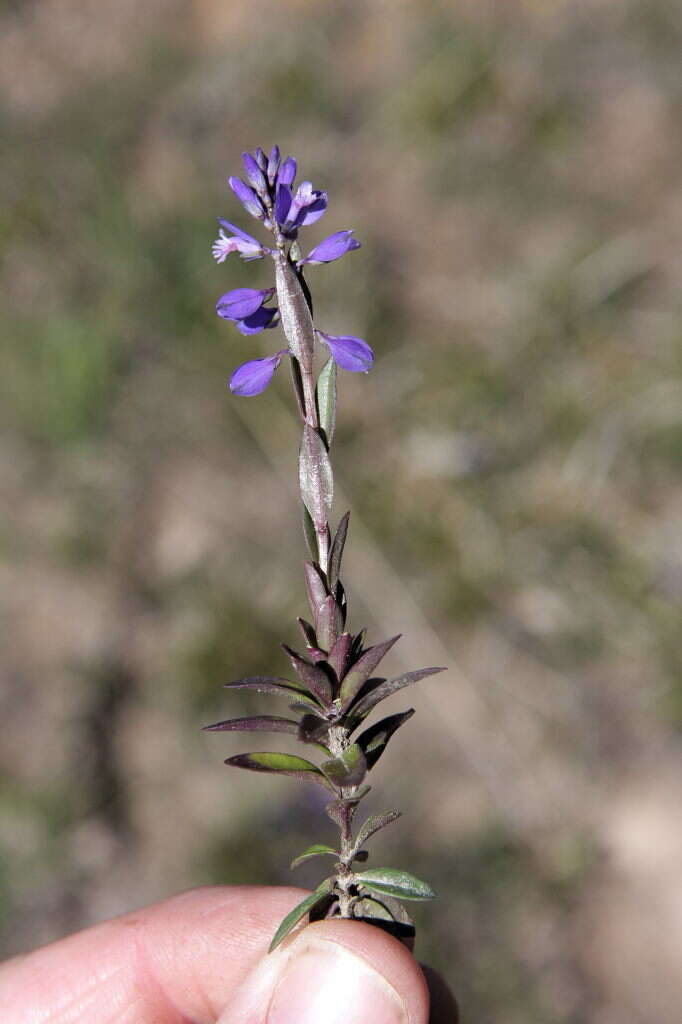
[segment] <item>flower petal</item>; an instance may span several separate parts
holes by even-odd
[[[270,185],[274,185],[275,181],[278,176],[278,171],[280,163],[280,151],[278,145],[273,145],[267,164],[267,177]]]
[[[245,208],[250,214],[258,219],[263,219],[266,214],[254,190],[248,186],[239,178],[232,176],[229,179],[229,184],[236,196]]]
[[[245,170],[246,176],[251,186],[259,193],[267,192],[267,182],[264,174],[254,157],[249,152],[243,152],[242,157]]]
[[[298,265],[309,264],[320,264],[335,261],[347,253],[360,247],[361,243],[352,237],[353,230],[343,230],[330,235],[310,251],[307,257],[300,261]]]
[[[260,243],[252,236],[247,233],[237,226],[222,218],[219,218],[218,221],[221,226],[232,234],[237,236],[243,240],[251,243],[256,246],[260,246]]]
[[[263,290],[240,288],[231,291],[223,295],[216,304],[216,311],[223,319],[238,321],[251,316],[274,294],[274,288]]]
[[[280,183],[277,188],[275,204],[275,216],[278,224],[283,225],[287,218],[292,202],[292,194],[289,185]]]
[[[289,156],[282,162],[278,175],[278,182],[281,184],[291,186],[296,176],[297,170],[297,163],[295,159]]]
[[[374,354],[371,348],[363,339],[353,336],[332,336],[317,330],[318,335],[329,348],[334,362],[342,368],[351,372],[367,372],[372,367],[374,360]]]
[[[235,370],[230,379],[230,390],[235,394],[248,397],[257,395],[265,390],[270,383],[275,371],[280,364],[283,352],[278,352],[273,356],[249,361],[243,364]]]
[[[240,332],[245,335],[250,335],[258,333],[263,330],[275,327],[278,321],[274,319],[278,313],[278,309],[262,306],[249,316],[236,321],[236,325]]]
[[[301,211],[296,221],[296,227],[307,226],[314,223],[321,218],[326,211],[328,203],[327,192],[318,192],[317,197],[314,201]]]

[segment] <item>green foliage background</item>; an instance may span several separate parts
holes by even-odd
[[[679,859],[682,543],[680,329],[682,18],[674,0],[555,2],[273,2],[37,0],[0,7],[2,346],[0,354],[0,610],[3,632],[0,767],[0,946],[7,956],[124,909],[199,883],[290,883],[286,863],[309,841],[330,839],[318,796],[298,783],[230,775],[220,764],[241,741],[198,731],[208,721],[265,707],[256,697],[223,694],[221,683],[238,675],[284,670],[279,641],[295,639],[292,623],[303,607],[302,542],[294,491],[297,434],[285,373],[259,401],[232,399],[225,385],[232,367],[262,350],[262,339],[244,339],[213,313],[216,297],[233,286],[266,286],[263,265],[214,264],[209,253],[218,214],[246,224],[225,184],[243,149],[278,142],[331,198],[329,213],[308,239],[353,226],[364,247],[341,263],[309,273],[319,321],[328,331],[365,336],[379,356],[369,377],[342,377],[336,463],[339,514],[354,509],[346,573],[355,628],[367,624],[375,641],[402,631],[390,668],[452,665],[389,710],[417,707],[416,720],[393,740],[375,778],[374,809],[402,806],[407,815],[378,839],[371,863],[404,866],[433,883],[440,903],[417,911],[421,956],[441,968],[457,991],[467,1019],[546,1024],[672,1021],[679,1000]]]

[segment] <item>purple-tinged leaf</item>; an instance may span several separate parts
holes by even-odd
[[[311,516],[304,504],[301,505],[302,513],[302,523],[304,536],[309,553],[314,562],[319,556],[317,536]]]
[[[330,650],[327,659],[328,663],[334,672],[338,680],[342,679],[346,672],[349,662],[350,653],[353,641],[350,633],[346,632],[340,635]]]
[[[352,713],[354,718],[358,716],[363,717],[382,700],[403,688],[413,684],[429,676],[447,670],[443,667],[432,667],[406,673],[393,679],[381,681],[378,685],[362,696],[352,708]]]
[[[351,653],[351,664],[358,660],[364,649],[364,642],[366,637],[367,629],[363,627],[355,636]]]
[[[333,498],[333,480],[332,469],[326,449],[319,435],[313,428],[306,424],[303,430],[299,459],[299,483],[301,495],[306,506],[317,529],[325,523],[331,507]]]
[[[290,362],[290,367],[292,382],[299,412],[302,420],[305,420],[306,415],[304,389],[299,360],[295,356],[291,355]]]
[[[363,751],[367,761],[368,771],[376,764],[384,751],[391,737],[399,727],[413,716],[414,708],[410,710],[390,716],[376,723],[362,733],[356,741]]]
[[[276,931],[269,948],[269,952],[273,951],[301,920],[319,903],[326,900],[332,889],[332,879],[326,879],[317,889],[297,905],[283,920]]]
[[[318,610],[316,621],[316,629],[320,644],[325,652],[329,652],[335,643],[343,627],[343,618],[341,610],[338,606],[334,597],[330,595],[325,600]],[[323,656],[328,660],[327,653]]]
[[[257,193],[266,194],[268,190],[266,178],[256,159],[249,153],[245,152],[242,156],[246,176],[250,185],[255,189]]]
[[[331,548],[329,560],[329,584],[332,589],[334,588],[339,579],[342,557],[348,530],[350,513],[348,510],[341,519],[337,528]]]
[[[319,375],[316,388],[316,395],[319,423],[324,435],[324,440],[329,451],[335,430],[337,393],[336,382],[336,363],[330,358],[325,365]]]
[[[301,741],[305,743],[313,743],[317,745],[321,745],[326,748],[326,741],[328,737],[329,727],[329,722],[325,720],[321,720],[317,716],[306,711],[302,718],[298,724],[298,736]],[[330,757],[328,750],[325,756]]]
[[[289,868],[292,870],[314,857],[326,855],[331,855],[338,858],[340,854],[330,846],[323,844],[313,844],[302,853],[292,860]]]
[[[367,766],[363,751],[355,742],[349,746],[342,754],[322,763],[321,768],[328,779],[335,785],[341,787],[349,787],[361,785],[367,771]]]
[[[263,219],[265,215],[264,209],[255,191],[238,178],[233,176],[229,178],[229,184],[232,190],[245,209],[253,216],[258,219]]]
[[[312,694],[324,705],[328,705],[333,697],[333,691],[331,681],[323,669],[306,660],[286,644],[281,644],[284,650],[290,658],[292,665],[298,676]]]
[[[361,243],[352,237],[353,230],[342,230],[329,236],[311,250],[305,258],[299,261],[299,266],[306,264],[314,265],[332,262],[339,259],[348,252],[361,248]]]
[[[295,159],[289,156],[282,162],[278,175],[278,183],[291,187],[295,179],[297,171],[297,163]]]
[[[203,727],[203,731],[262,731],[278,733],[287,733],[297,735],[299,728],[299,722],[275,716],[253,716],[242,718],[227,720]]]
[[[314,618],[316,618],[320,608],[329,595],[320,567],[314,562],[304,562],[304,573],[306,589],[309,605]]]
[[[226,765],[257,772],[281,774],[306,780],[314,781],[324,786],[328,789],[332,788],[324,774],[312,763],[295,755],[273,752],[251,752],[249,753],[236,755],[225,760]]]
[[[344,797],[332,801],[325,806],[325,812],[330,819],[341,828],[344,828],[346,820],[349,828],[361,799],[369,793],[371,786],[365,784],[351,797]]]
[[[275,328],[279,321],[277,308],[270,308],[263,306],[247,317],[236,321],[236,326],[241,333],[248,336],[260,333],[262,330]],[[280,357],[288,351],[286,349],[278,353]]]
[[[307,646],[309,648],[318,649],[318,643],[314,628],[308,621],[298,616],[297,620]]]
[[[345,628],[348,608],[347,604],[347,600],[344,588],[340,580],[338,580],[334,589],[334,595],[338,606],[341,612],[342,622],[342,628]]]
[[[341,684],[340,695],[344,712],[348,709],[366,681],[371,677],[374,670],[386,654],[401,636],[397,635],[382,643],[368,648],[348,671]]]
[[[260,290],[245,288],[239,288],[224,294],[218,301],[216,305],[216,311],[221,318],[234,321],[243,320],[259,310],[263,304],[274,294],[275,288]]]
[[[325,711],[317,704],[310,700],[309,703],[304,703],[300,700],[289,705],[289,709],[294,712],[301,712],[305,714],[309,714],[315,716],[327,726],[328,722]]]
[[[356,877],[359,884],[373,891],[400,899],[415,900],[429,900],[435,898],[436,894],[427,883],[423,882],[407,872],[398,869],[388,868],[374,868],[358,873]]]
[[[281,353],[270,357],[253,360],[243,364],[234,371],[230,380],[230,390],[235,394],[247,397],[252,397],[264,391],[270,383],[275,372],[281,361]]]
[[[321,331],[317,331],[318,335],[329,348],[333,360],[344,369],[350,372],[368,372],[372,367],[374,360],[374,354],[371,348],[363,339],[353,336],[333,336]]]
[[[356,837],[354,844],[354,850],[359,851],[369,838],[377,832],[401,817],[402,812],[395,810],[381,814],[373,815],[367,819],[360,829]]]
[[[295,699],[305,711],[323,714],[319,704],[312,694],[309,694],[301,684],[288,680],[280,679],[276,677],[248,677],[225,684],[225,688],[236,689],[247,689],[263,693]]]

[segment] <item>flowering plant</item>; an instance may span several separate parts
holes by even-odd
[[[281,326],[287,344],[271,355],[246,362],[233,372],[229,385],[234,394],[251,397],[265,391],[282,360],[288,357],[295,397],[303,428],[298,467],[305,536],[310,556],[303,569],[311,620],[298,619],[306,649],[305,655],[283,644],[295,678],[249,676],[226,684],[228,688],[253,690],[287,699],[295,718],[267,715],[227,720],[204,727],[208,730],[290,733],[324,758],[319,766],[306,758],[283,753],[253,752],[232,756],[224,763],[247,770],[282,774],[318,783],[332,795],[325,812],[340,830],[338,848],[315,843],[292,862],[292,868],[316,856],[334,857],[334,871],[283,920],[272,941],[271,950],[308,914],[311,920],[327,917],[361,918],[404,935],[414,934],[413,925],[400,900],[425,900],[435,896],[428,884],[396,868],[357,868],[369,858],[364,846],[371,836],[401,816],[397,810],[370,816],[354,835],[353,824],[359,803],[371,789],[364,779],[380,758],[394,732],[414,714],[413,709],[388,716],[353,736],[380,702],[393,693],[443,669],[439,667],[424,668],[389,679],[375,675],[380,662],[399,637],[365,647],[365,630],[354,635],[347,628],[348,607],[340,575],[349,522],[346,512],[332,535],[328,519],[333,500],[333,477],[329,454],[335,430],[337,394],[337,367],[350,372],[369,372],[375,357],[366,341],[352,335],[331,335],[314,327],[310,292],[304,276],[306,267],[329,263],[360,247],[351,230],[336,231],[303,256],[298,241],[299,231],[321,219],[328,206],[327,194],[306,181],[294,188],[298,164],[291,156],[282,161],[277,145],[267,156],[261,148],[243,155],[246,181],[232,176],[228,182],[241,205],[273,235],[268,246],[222,218],[212,254],[220,264],[233,252],[248,262],[270,256],[274,262],[275,286],[263,289],[240,288],[226,293],[217,302],[218,315],[234,324],[247,336]],[[315,379],[315,354],[320,347],[330,356]]]

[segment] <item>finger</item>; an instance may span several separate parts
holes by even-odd
[[[365,1024],[428,1024],[429,998],[424,975],[411,954],[401,942],[379,929],[360,922],[335,920],[318,922],[307,926],[262,960],[240,988],[229,1006],[219,1020],[219,1024]]]
[[[3,1021],[19,1024],[47,1021],[51,1024],[145,1024],[152,1021],[156,1024],[212,1024],[230,1001],[235,990],[264,955],[278,922],[302,898],[302,890],[291,888],[217,887],[195,890],[87,930],[28,955],[11,960],[0,968],[0,1003]]]
[[[429,991],[431,1004],[429,1024],[458,1024],[459,1018],[458,1006],[449,988],[443,978],[434,969],[422,964],[421,967],[426,979]]]

